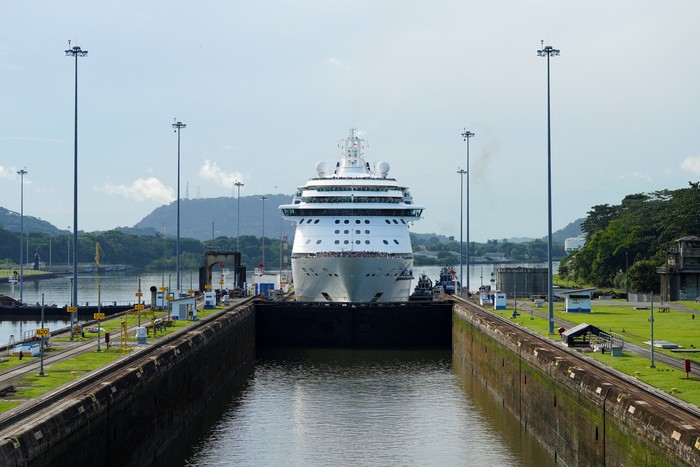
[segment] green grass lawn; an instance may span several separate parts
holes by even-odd
[[[614,357],[607,353],[586,352],[587,355],[620,371],[692,404],[700,406],[700,379],[696,376],[690,375],[690,379],[686,379],[686,373],[656,362],[654,368],[650,368],[650,359],[624,351],[622,357]],[[635,304],[613,305],[597,302],[593,304],[591,313],[564,313],[564,304],[556,302],[554,309],[555,319],[560,318],[578,324],[582,322],[594,325],[604,331],[612,331],[623,335],[625,340],[646,347],[642,342],[650,340],[650,310],[638,310],[633,308]],[[700,348],[700,314],[693,320],[691,312],[672,310],[668,313],[658,313],[655,306],[655,340],[664,340],[678,344],[686,348]],[[559,333],[548,335],[548,320],[532,315],[526,310],[519,306],[519,316],[512,319],[513,307],[510,303],[508,309],[494,312],[553,340],[560,341]],[[655,352],[668,354],[678,358],[693,358],[693,353],[675,353],[668,350],[655,348]],[[687,302],[681,303],[695,310],[698,304]],[[532,308],[538,311],[547,313],[546,303],[543,308]]]

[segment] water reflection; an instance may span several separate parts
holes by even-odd
[[[462,369],[453,370],[451,350],[369,350],[267,349],[260,354],[252,374],[232,395],[226,408],[216,416],[207,430],[189,437],[192,447],[173,463],[193,465],[547,465],[551,458],[487,390]]]

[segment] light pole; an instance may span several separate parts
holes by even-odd
[[[466,220],[466,261],[467,273],[466,277],[467,291],[467,299],[469,295],[470,275],[470,221],[469,223],[470,215],[470,198],[469,181],[470,163],[469,142],[470,138],[474,137],[475,133],[469,131],[465,129],[462,135],[466,144],[466,198],[466,209],[467,213]]]
[[[262,272],[264,272],[265,262],[265,200],[268,198],[264,196],[261,196],[262,206]]]
[[[176,252],[176,289],[178,294],[178,298],[180,298],[180,150],[181,146],[180,141],[180,135],[181,129],[185,128],[186,124],[180,122],[175,119],[175,123],[171,124],[177,134],[178,145],[177,146],[177,229]]]
[[[239,242],[240,238],[240,188],[245,185],[241,181],[237,181],[233,184],[237,187],[237,234],[236,251],[240,252],[240,246]]]
[[[70,252],[71,248],[70,247],[71,236],[70,234],[71,228],[69,225],[67,228],[69,232],[68,236],[67,251],[67,264],[69,267],[71,263],[70,256]]]
[[[548,308],[549,334],[554,334],[553,297],[553,276],[552,253],[552,184],[551,161],[551,122],[550,99],[550,56],[558,56],[561,50],[555,49],[551,46],[543,46],[543,41],[541,41],[542,49],[537,51],[538,56],[547,58],[547,138],[548,154],[547,158],[548,172]]]
[[[84,50],[77,46],[70,47],[71,42],[69,40],[69,49],[65,51],[65,55],[69,57],[74,57],[75,61],[74,84],[74,205],[73,228],[73,262],[72,266],[73,272],[72,295],[71,306],[77,306],[78,300],[78,256],[77,252],[78,246],[78,58],[87,56],[88,51]],[[76,319],[77,312],[71,314],[71,341],[73,336],[74,319]]]
[[[464,176],[467,172],[466,170],[459,168],[457,172],[460,176],[460,288],[463,289],[464,288],[463,263],[462,259],[463,253],[463,215],[464,211],[463,207],[464,195]],[[468,285],[467,287],[467,293],[468,291]]]
[[[24,232],[23,227],[23,185],[24,175],[28,173],[25,168],[18,171],[17,174],[19,174],[21,178],[21,201],[20,234],[20,276],[19,280],[20,286],[20,302],[23,302],[23,243]]]

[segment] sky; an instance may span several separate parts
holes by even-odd
[[[414,232],[466,236],[467,218],[471,241],[546,236],[548,215],[547,100],[547,60],[536,55],[543,42],[562,52],[550,60],[552,208],[553,231],[564,227],[599,204],[618,204],[628,194],[683,188],[700,179],[699,96],[700,1],[694,0],[587,0],[481,0],[284,0],[65,2],[40,0],[7,3],[0,18],[0,206],[19,213],[22,206],[20,169],[25,169],[23,212],[65,229],[73,224],[75,59],[64,55],[70,43],[89,52],[78,61],[78,229],[92,231],[133,225],[157,207],[177,199],[177,137],[171,123],[181,120],[181,198],[235,197],[234,181],[242,181],[241,196],[282,193],[290,195],[311,176],[318,161],[334,164],[340,154],[336,143],[357,127],[369,144],[364,156],[371,164],[387,160],[391,176],[410,188],[415,204],[426,206],[422,218],[411,227]],[[465,128],[475,133],[469,144],[469,174],[461,179],[458,170],[466,168],[466,144],[461,136]]]

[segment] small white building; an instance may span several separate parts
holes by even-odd
[[[497,292],[492,295],[493,301],[493,305],[495,310],[505,310],[506,308],[506,294],[502,292]]]
[[[566,239],[565,240],[564,248],[567,254],[569,254],[579,250],[585,245],[586,238],[582,236],[575,237],[571,237]]]
[[[197,320],[197,316],[196,297],[183,297],[185,298],[174,299],[171,301],[172,309],[171,315],[172,319],[190,319]]]
[[[565,298],[565,311],[568,313],[591,313],[591,300],[593,292],[597,289],[593,288],[589,288],[587,289],[567,290],[558,292],[559,295]]]

